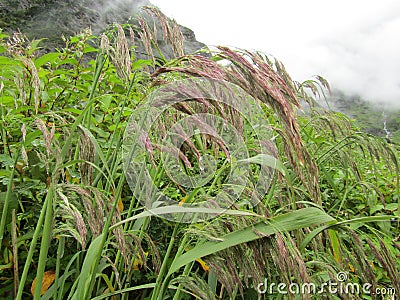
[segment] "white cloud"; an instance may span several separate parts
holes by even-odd
[[[369,100],[400,106],[400,2],[396,0],[367,1],[353,0],[319,1],[315,0],[297,1],[293,0],[269,1],[260,1],[250,0],[241,2],[208,0],[196,1],[171,0],[165,1],[153,0],[152,3],[160,7],[163,12],[194,31],[198,40],[210,45],[224,44],[249,49],[257,49],[273,55],[282,60],[294,79],[299,81],[307,79],[316,74],[326,77],[333,87],[349,93],[357,93]]]

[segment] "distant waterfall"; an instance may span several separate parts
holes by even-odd
[[[383,129],[386,134],[385,138],[388,140],[390,139],[391,133],[388,129],[387,126],[387,117],[384,111],[383,112],[382,114],[384,122],[383,123]]]

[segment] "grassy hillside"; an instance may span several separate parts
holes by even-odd
[[[263,54],[223,47],[194,54],[183,54],[184,42],[178,26],[155,9],[147,9],[163,27],[163,41],[172,51],[174,58],[167,59],[160,50],[156,36],[143,21],[139,29],[141,46],[147,51],[147,59],[138,59],[131,41],[129,26],[115,25],[99,37],[86,30],[69,40],[64,48],[44,54],[39,51],[40,43],[18,34],[12,36],[0,35],[0,212],[0,299],[288,299],[339,299],[379,299],[375,293],[392,295],[400,290],[400,223],[399,146],[359,130],[344,114],[315,109],[311,91],[319,90],[318,81],[293,82],[281,63]],[[297,115],[301,103],[311,106],[307,114]],[[345,290],[346,283],[359,288]],[[320,85],[329,88],[322,79]]]
[[[364,100],[358,96],[349,96],[339,92],[335,92],[329,101],[333,109],[337,110],[346,114],[355,120],[357,125],[363,130],[369,133],[382,137],[389,137],[390,141],[397,143],[400,143],[400,109],[394,109],[389,107],[385,108],[377,104],[373,104]],[[385,126],[386,122],[386,130],[384,130]]]

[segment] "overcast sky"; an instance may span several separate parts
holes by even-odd
[[[223,0],[186,1],[182,0],[150,0],[168,16],[175,19],[181,24],[192,29],[195,33],[198,40],[208,45],[228,45],[253,50],[259,50],[272,55],[282,61],[294,80],[302,81],[318,74],[326,78],[333,88],[337,88],[349,93],[357,93],[370,101],[390,103],[400,107],[400,0],[381,0],[373,1],[349,0],[321,1],[313,0],[295,1],[287,0],[261,1],[249,0],[240,2]]]

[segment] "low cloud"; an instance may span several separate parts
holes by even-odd
[[[329,80],[333,86],[346,92],[346,93],[357,94],[369,101],[400,107],[400,16],[397,18],[390,18],[382,20],[377,24],[360,24],[338,33],[320,40],[316,42],[315,53],[314,68],[324,74]],[[315,66],[315,62],[320,63]]]
[[[99,0],[94,2],[94,7],[100,17],[97,21],[97,27],[103,29],[108,24],[115,22],[128,22],[129,18],[136,15],[140,10],[141,6],[152,5],[148,0]]]
[[[179,0],[151,0],[168,15],[174,17],[179,22],[193,30],[200,41],[210,45],[222,44],[249,49],[260,50],[273,55],[283,62],[294,79],[300,81],[308,79],[313,75],[320,75],[326,78],[333,88],[341,90],[347,94],[358,94],[369,101],[400,107],[400,2],[396,0],[373,1],[369,0],[341,0],[321,1],[317,0],[299,1],[286,0],[276,1],[260,1],[250,0],[236,4],[229,1],[204,0],[197,3],[189,3]]]

